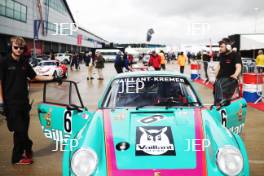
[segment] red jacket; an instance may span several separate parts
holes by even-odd
[[[153,66],[155,68],[159,69],[161,66],[161,57],[158,55],[155,56],[151,55],[149,61],[149,65]]]

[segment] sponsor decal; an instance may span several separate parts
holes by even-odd
[[[243,123],[237,126],[233,126],[230,128],[229,129],[230,131],[236,134],[240,134],[243,130],[245,124]]]
[[[52,110],[50,109],[48,113],[44,115],[44,119],[46,120],[46,128],[50,128],[51,126],[51,114]]]
[[[44,125],[43,127],[42,125],[43,134],[44,132],[45,137],[56,141],[61,141],[61,142],[70,137],[70,134],[63,134],[63,132],[59,130],[51,129],[45,129]]]
[[[116,82],[116,83],[120,85],[120,88],[118,92],[119,94],[128,93],[126,94],[133,93],[140,93],[145,88],[145,84],[148,82],[170,82],[185,83],[185,81],[183,78],[175,77],[161,76],[159,77],[134,77],[118,79]]]
[[[222,109],[220,112],[222,120],[222,124],[224,127],[228,128],[229,132],[230,131],[236,134],[240,134],[242,131],[244,127],[244,123],[241,124],[236,126],[232,126],[229,128],[227,127],[227,123],[228,119],[227,113],[225,109]],[[239,122],[241,122],[243,118],[242,115],[242,104],[240,104],[240,109],[238,113],[237,112]]]
[[[174,82],[185,83],[185,80],[183,78],[175,77],[159,76],[161,77],[139,77],[123,78],[118,80],[118,84],[120,82],[135,82],[133,83],[140,82],[148,82],[152,81],[157,82]]]
[[[146,126],[142,127],[137,127],[136,132],[136,156],[144,156],[148,155],[157,156],[165,155],[169,156],[176,155],[173,139],[172,132],[171,128],[168,126]]]

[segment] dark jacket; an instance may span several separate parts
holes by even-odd
[[[96,64],[95,68],[101,69],[104,68],[104,64],[105,60],[103,57],[104,56],[99,55],[101,56],[96,57]]]

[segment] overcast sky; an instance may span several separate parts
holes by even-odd
[[[124,43],[141,42],[145,42],[146,38],[146,33],[149,28],[153,28],[155,32],[152,39],[151,43],[158,43],[172,45],[207,42],[208,44],[210,37],[214,43],[228,35],[236,33],[253,33],[255,30],[255,22],[257,23],[257,33],[264,33],[264,0],[176,0],[67,0],[76,21],[79,25],[111,42]]]

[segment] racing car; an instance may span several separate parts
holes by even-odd
[[[110,81],[98,104],[98,109],[94,112],[89,111],[83,104],[78,88],[77,83],[70,81],[65,81],[59,86],[54,83],[45,83],[43,101],[38,107],[39,118],[44,135],[50,139],[65,144],[63,160],[63,176],[82,176],[86,175],[99,176],[189,176],[249,176],[249,164],[245,146],[240,136],[245,123],[246,115],[246,103],[244,99],[239,97],[234,97],[229,105],[218,107],[212,106],[207,108],[202,102],[200,97],[189,79],[174,72],[160,72],[151,71],[147,72],[133,72],[120,74]],[[56,97],[52,96],[56,90]]]
[[[39,62],[37,66],[33,68],[37,75],[42,75],[49,76],[51,75],[55,77],[67,78],[68,76],[68,69],[66,65],[64,64],[60,64],[60,62],[56,60],[47,60]]]

